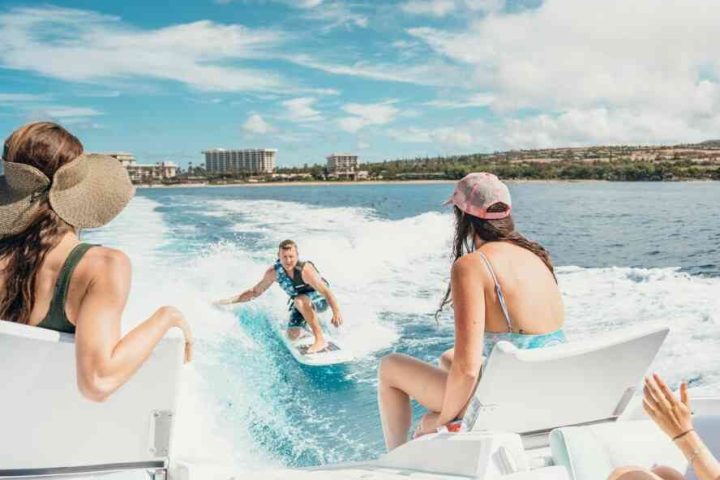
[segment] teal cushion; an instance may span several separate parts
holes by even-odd
[[[554,430],[550,433],[550,447],[556,465],[562,465],[567,469],[571,479],[575,480],[606,479],[615,468],[605,450],[591,430],[585,427],[566,427]]]

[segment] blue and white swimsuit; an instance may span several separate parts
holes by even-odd
[[[294,299],[301,295],[307,296],[310,300],[316,312],[324,312],[328,307],[327,300],[311,286],[304,282],[302,278],[302,271],[306,263],[310,263],[315,268],[311,262],[298,262],[294,268],[292,279],[286,272],[279,259],[274,264],[278,284],[289,296],[288,302],[290,314],[288,324],[288,328],[300,328],[305,326],[306,322],[300,311],[294,305]]]

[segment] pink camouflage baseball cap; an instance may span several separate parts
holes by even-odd
[[[467,214],[483,219],[489,220],[507,218],[511,212],[511,199],[508,187],[493,174],[485,172],[478,173],[470,173],[458,182],[452,195],[445,203],[445,205],[454,205]],[[499,203],[507,207],[505,210],[497,212],[488,212],[490,207]]]

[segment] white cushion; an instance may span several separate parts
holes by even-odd
[[[591,480],[606,479],[615,468],[623,466],[638,466],[651,469],[656,463],[668,466],[681,472],[685,471],[687,463],[682,453],[662,431],[651,421],[639,421],[617,422],[586,426],[566,427],[553,430],[550,435],[550,444],[554,462],[567,468],[573,480]]]

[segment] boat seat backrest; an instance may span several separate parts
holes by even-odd
[[[508,342],[499,342],[486,362],[478,386],[464,418],[465,428],[472,430],[496,430],[527,434],[546,432],[555,427],[613,420],[623,411],[653,360],[668,332],[668,328],[643,328],[625,330],[597,336],[589,340],[577,341],[551,347],[528,350],[519,349]]]
[[[80,395],[77,384],[74,336],[0,320],[0,383],[3,389],[0,398],[0,477],[18,474],[64,472],[83,467],[110,465],[136,465],[140,468],[165,468],[170,452],[170,435],[175,408],[184,345],[180,338],[167,338],[162,341],[132,379],[102,403],[93,402]]]

